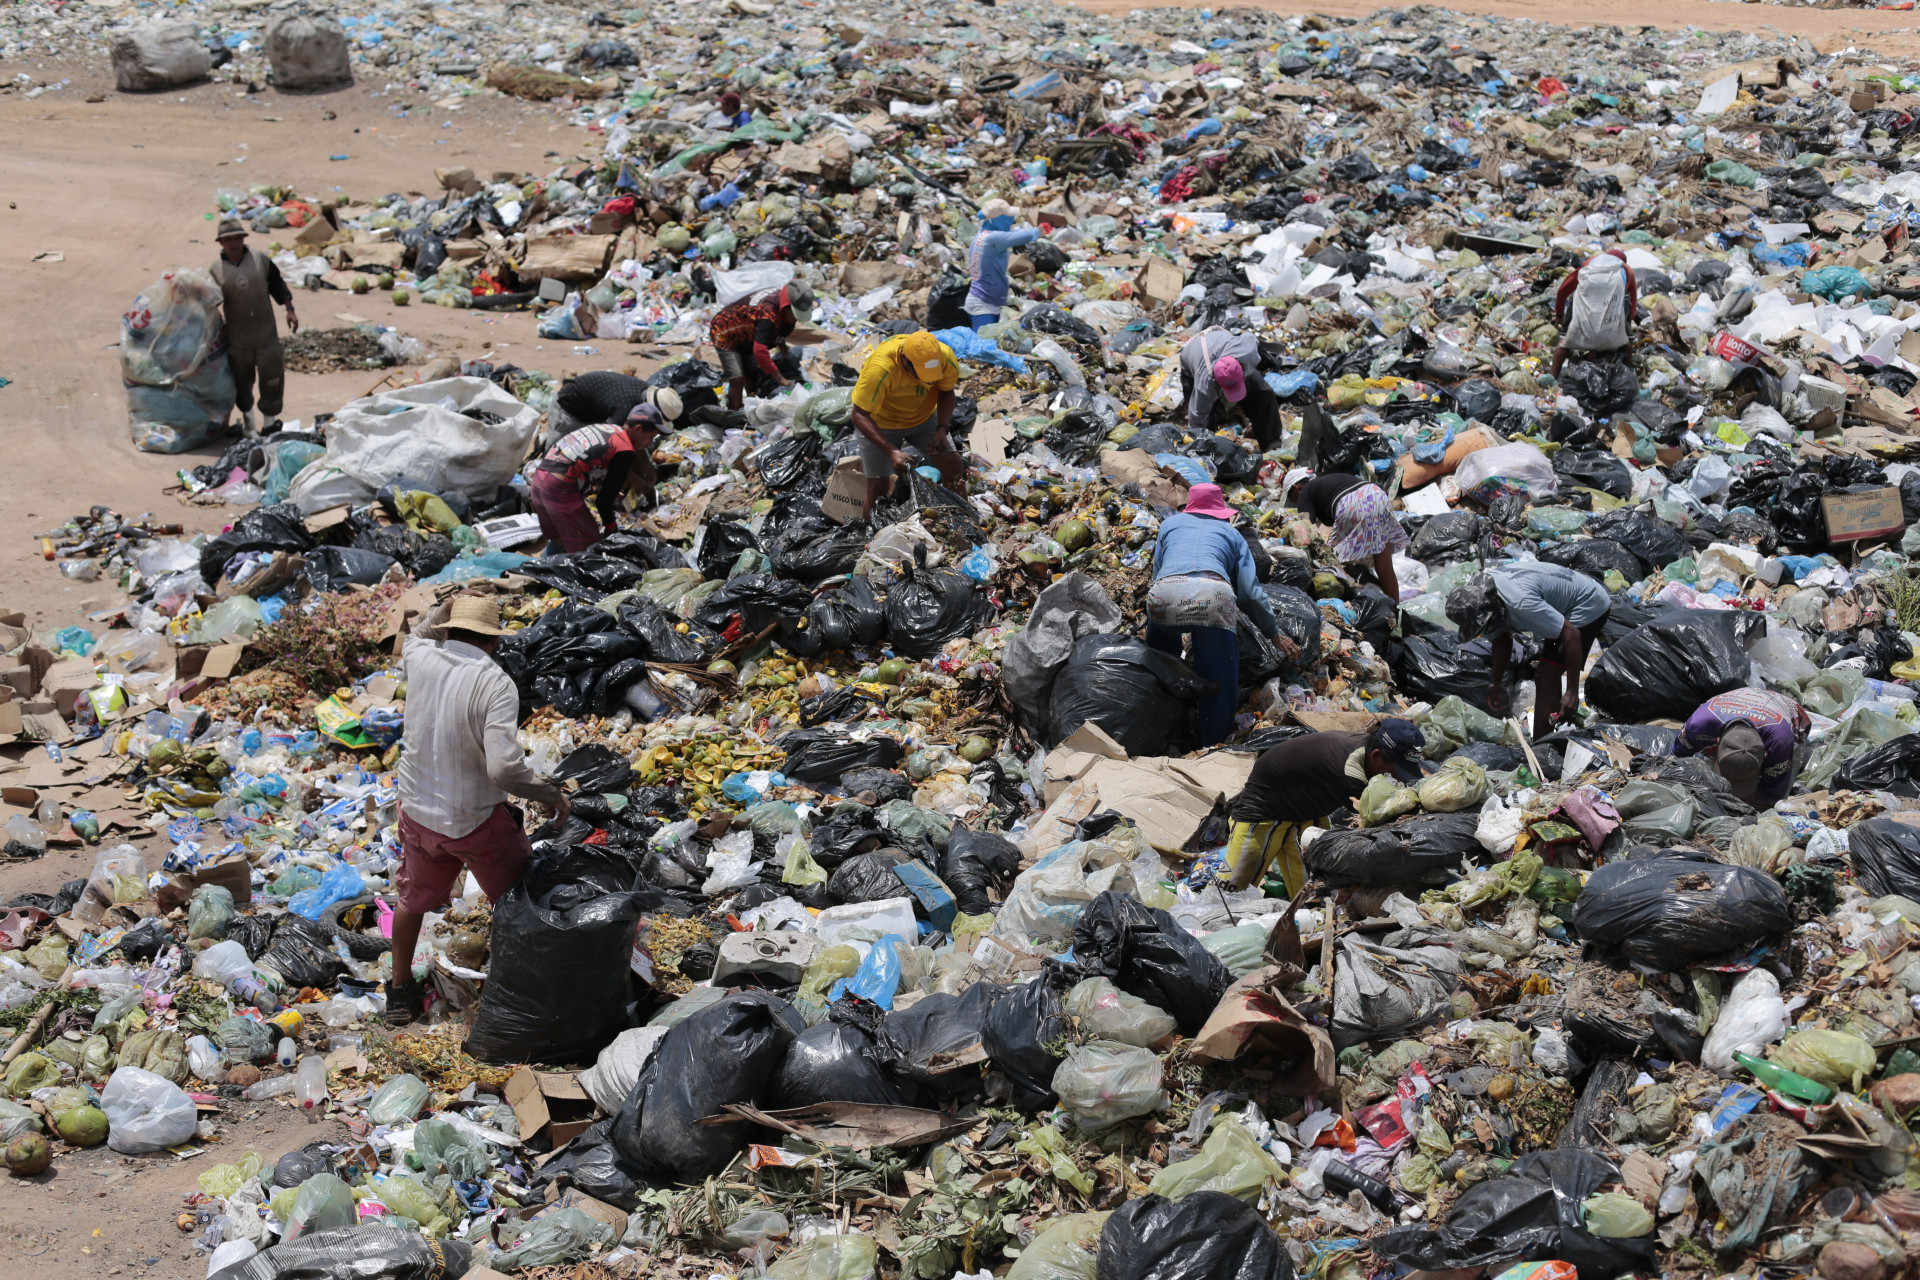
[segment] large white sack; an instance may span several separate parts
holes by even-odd
[[[454,377],[383,392],[348,403],[327,426],[327,453],[296,476],[288,495],[307,514],[339,503],[370,500],[383,485],[405,475],[439,492],[489,497],[516,473],[539,422],[539,413],[481,377]],[[469,409],[501,418],[493,425],[466,414]]]
[[[197,28],[191,23],[176,21],[154,21],[116,34],[110,47],[117,89],[124,92],[149,92],[184,85],[207,77],[212,69],[212,54],[200,42]]]

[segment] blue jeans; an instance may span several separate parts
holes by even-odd
[[[999,322],[999,314],[981,314],[968,312],[968,320],[972,331],[978,332],[986,326]]]
[[[1181,656],[1183,636],[1190,637],[1192,653],[1190,664],[1197,674],[1217,685],[1216,694],[1199,700],[1194,710],[1197,745],[1204,748],[1223,742],[1233,728],[1239,701],[1237,636],[1233,630],[1215,627],[1196,627],[1184,632],[1161,624],[1148,622],[1144,642],[1151,648],[1177,656]]]

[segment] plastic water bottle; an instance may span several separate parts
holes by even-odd
[[[197,1034],[186,1042],[190,1072],[194,1077],[208,1083],[217,1083],[224,1080],[226,1073],[224,1053],[205,1036]]]
[[[295,1085],[295,1076],[283,1075],[263,1079],[243,1090],[243,1099],[250,1101],[261,1101],[293,1092]]]
[[[325,1059],[318,1055],[308,1055],[300,1060],[295,1076],[294,1094],[296,1103],[304,1110],[312,1110],[327,1100],[328,1094]]]
[[[274,992],[258,977],[249,975],[235,979],[228,989],[231,996],[236,1000],[251,1004],[269,1017],[278,1009],[278,1001]]]
[[[276,1052],[276,1059],[282,1067],[291,1067],[295,1065],[297,1054],[297,1047],[295,1041],[289,1036],[283,1036],[279,1041]]]

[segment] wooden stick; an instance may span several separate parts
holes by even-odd
[[[58,1005],[50,996],[48,1001],[36,1015],[29,1021],[4,1054],[0,1056],[0,1068],[5,1067],[34,1043]],[[74,969],[70,964],[63,972],[54,990],[61,990]]]
[[[1542,784],[1550,781],[1546,776],[1517,717],[1509,716],[1506,722],[1512,729],[1536,778]]]

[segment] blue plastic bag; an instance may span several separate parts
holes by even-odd
[[[288,902],[289,911],[310,920],[317,920],[331,906],[363,896],[367,889],[359,870],[344,862],[328,870],[317,886],[297,893]]]
[[[1303,369],[1287,373],[1267,372],[1263,376],[1270,388],[1278,395],[1284,397],[1293,395],[1304,390],[1317,389],[1320,384],[1319,376],[1312,371]]]
[[[867,955],[852,977],[837,981],[829,991],[829,1001],[836,1000],[849,992],[875,1003],[883,1009],[890,1010],[902,976],[902,964],[898,949],[898,940],[890,935],[873,944]]]
[[[1155,454],[1155,462],[1162,466],[1169,467],[1190,485],[1214,482],[1213,474],[1201,460],[1185,455],[1170,453]]]
[[[516,553],[497,550],[489,550],[469,556],[465,555],[453,559],[439,572],[419,581],[423,583],[450,583],[482,578],[495,578],[513,572],[530,557]]]
[[[964,326],[934,331],[934,336],[947,345],[958,358],[975,360],[995,364],[1021,374],[1029,372],[1027,362],[1019,356],[1003,351],[996,343]]]

